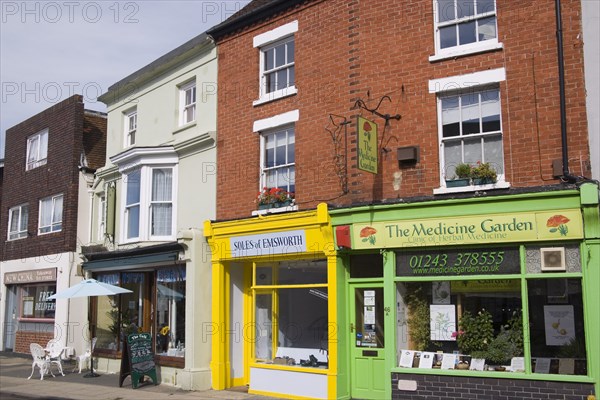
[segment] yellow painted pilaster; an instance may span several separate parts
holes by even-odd
[[[226,356],[226,352],[225,305],[226,300],[225,293],[225,281],[225,267],[223,263],[217,261],[212,263],[212,321],[211,325],[212,341],[212,357],[211,366],[213,389],[218,390],[222,390],[226,388],[228,371],[227,367],[228,363]]]

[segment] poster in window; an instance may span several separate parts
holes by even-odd
[[[430,339],[434,341],[455,341],[456,337],[451,336],[456,330],[455,305],[449,304],[451,305],[430,305]]]
[[[450,283],[449,281],[438,281],[432,283],[432,304],[450,304],[451,297],[450,296],[451,292]]]
[[[399,364],[400,367],[412,368],[413,365],[414,351],[410,350],[402,350],[401,353]]]
[[[575,337],[574,309],[572,305],[546,305],[544,308],[545,331],[546,345],[551,346],[561,346],[568,345]]]
[[[33,314],[34,304],[34,298],[32,297],[23,297],[23,317],[33,317],[34,313]]]

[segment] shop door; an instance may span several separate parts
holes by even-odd
[[[11,286],[7,286],[6,306],[5,315],[5,336],[4,351],[13,351],[14,347],[18,321],[17,316],[18,309],[17,308],[17,301],[16,284]]]
[[[350,286],[350,321],[351,375],[351,397],[357,399],[383,399],[386,395],[386,388],[391,378],[385,373],[384,322],[384,300],[382,284],[356,284]]]

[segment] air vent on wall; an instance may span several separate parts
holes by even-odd
[[[548,248],[540,248],[541,258],[541,270],[544,272],[566,271],[565,251],[565,247],[550,247]]]

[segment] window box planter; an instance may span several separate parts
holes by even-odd
[[[496,183],[496,181],[495,179],[487,178],[474,178],[473,180],[473,184],[476,185],[483,185]]]
[[[263,204],[259,204],[258,207],[259,210],[274,208],[280,208],[287,207],[291,205],[292,205],[292,200],[286,200],[288,201],[280,202],[276,202]]]
[[[466,178],[462,179],[458,179],[450,180],[446,180],[446,187],[456,187],[469,186],[470,182],[470,179]]]

